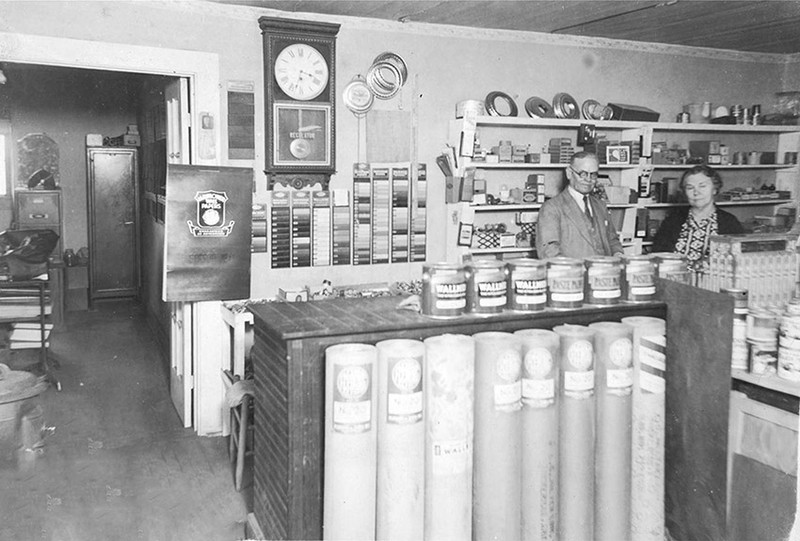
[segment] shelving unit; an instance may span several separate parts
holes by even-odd
[[[580,119],[540,119],[516,117],[478,117],[472,122],[461,119],[450,121],[449,142],[459,153],[463,130],[474,131],[482,147],[490,148],[502,140],[511,140],[513,145],[528,145],[532,152],[541,152],[552,138],[571,138],[577,152],[580,148],[576,141],[580,124],[594,124],[598,137],[603,136],[610,141],[638,141],[643,144],[666,143],[668,147],[689,148],[689,141],[717,141],[727,146],[732,159],[734,152],[774,152],[777,163],[713,165],[723,175],[724,191],[733,188],[754,188],[756,183],[774,186],[776,190],[791,192],[792,198],[719,201],[718,206],[730,208],[743,222],[749,220],[766,207],[797,203],[800,168],[797,164],[782,164],[785,152],[800,152],[800,126],[785,126],[659,123],[631,121],[591,121]],[[464,202],[448,204],[446,228],[447,257],[449,261],[459,262],[472,255],[491,253],[499,257],[512,257],[532,250],[526,247],[485,250],[457,244],[461,223],[472,223],[475,229],[490,223],[505,222],[510,232],[515,232],[514,212],[538,212],[542,204],[471,205]],[[487,163],[459,155],[459,170],[474,169],[476,179],[486,180],[487,192],[496,195],[502,186],[509,188],[523,188],[528,174],[543,174],[545,178],[545,197],[557,194],[563,181],[566,163]],[[635,236],[637,210],[646,209],[651,219],[662,220],[670,210],[687,205],[683,203],[653,202],[652,198],[644,197],[637,203],[608,205],[628,253],[638,253],[653,243]],[[639,193],[639,176],[645,167],[652,168],[651,184],[676,177],[692,165],[652,163],[652,159],[644,158],[638,164],[600,164],[600,174],[607,177],[612,185],[628,187]],[[650,155],[649,149],[644,149],[642,155]]]

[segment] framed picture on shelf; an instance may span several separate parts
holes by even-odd
[[[473,231],[473,224],[463,223],[463,222],[459,224],[458,243],[459,246],[465,246],[469,247],[472,243]]]
[[[630,165],[630,150],[629,146],[619,145],[617,146],[608,146],[606,150],[606,163],[609,165]]]

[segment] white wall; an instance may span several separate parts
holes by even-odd
[[[429,164],[429,262],[444,258],[444,247],[440,242],[445,220],[443,178],[433,161],[445,142],[455,103],[464,99],[482,99],[490,90],[502,90],[516,96],[519,104],[534,94],[548,100],[557,92],[569,92],[579,103],[588,98],[647,106],[660,112],[664,120],[671,121],[684,103],[703,101],[729,105],[762,103],[768,113],[776,92],[784,88],[784,57],[516,32],[501,32],[340,17],[305,17],[342,24],[337,47],[338,91],[356,74],[365,72],[375,55],[387,50],[400,54],[408,64],[411,80],[398,98],[377,104],[379,109],[411,109],[414,84],[418,95],[419,161]],[[256,82],[256,161],[228,163],[255,167],[258,189],[255,200],[265,200],[262,71],[261,37],[257,20],[260,15],[303,17],[269,10],[198,2],[109,2],[76,0],[69,2],[1,2],[0,32],[55,36],[98,41],[98,47],[113,48],[115,42],[219,54],[221,98],[229,80],[248,80]],[[411,264],[271,270],[267,254],[254,254],[252,297],[272,296],[278,286],[318,285],[326,277],[335,285],[419,279],[422,265]],[[357,120],[338,102],[337,118],[337,172],[331,184],[335,188],[351,188],[352,163],[357,160]],[[226,156],[224,132],[218,156]]]

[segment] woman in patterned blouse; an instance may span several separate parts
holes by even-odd
[[[683,173],[680,182],[680,188],[686,196],[690,206],[678,210],[663,221],[654,239],[653,252],[677,252],[687,257],[690,269],[695,270],[702,270],[702,266],[709,253],[709,243],[711,235],[724,234],[737,234],[744,233],[742,226],[735,216],[716,207],[714,199],[722,187],[722,179],[717,171],[706,165],[697,165]]]

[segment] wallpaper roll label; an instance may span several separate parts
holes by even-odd
[[[633,345],[631,340],[626,337],[622,337],[615,340],[609,345],[608,356],[611,366],[606,370],[606,384],[609,390],[612,394],[623,395],[628,395],[632,391],[633,381],[633,371],[632,367],[633,355]]]
[[[388,372],[389,376],[387,384],[387,422],[391,424],[413,424],[422,421],[423,398],[422,385],[422,356],[404,357],[390,358],[388,364],[389,368]]]
[[[372,404],[371,398],[372,370],[372,365],[343,365],[335,364],[334,369],[333,428],[336,432],[353,434],[370,431],[372,422],[371,416]]]
[[[532,347],[525,355],[523,365],[524,371],[522,383],[522,400],[525,405],[537,408],[546,407],[554,403],[555,395],[554,361],[551,351],[544,347]]]
[[[471,464],[471,442],[467,439],[460,440],[440,441],[432,443],[432,470],[435,475],[451,475],[464,473]]]
[[[584,392],[589,391],[589,395],[594,387],[594,373],[593,369],[588,371],[580,372],[568,371],[564,372],[564,390],[570,392]]]
[[[665,383],[666,363],[665,359],[666,349],[666,337],[662,335],[641,336],[639,352],[640,368],[639,381],[642,391],[658,394],[665,393]]]
[[[521,407],[522,388],[521,381],[522,361],[521,356],[518,351],[512,350],[505,350],[499,354],[496,363],[496,371],[498,379],[500,383],[494,385],[494,405],[496,410],[501,411],[518,411]]]
[[[607,370],[606,375],[606,383],[609,389],[626,390],[630,391],[633,384],[633,370],[629,368],[630,369],[611,370]]]
[[[565,370],[563,374],[564,390],[567,395],[577,398],[587,398],[593,394],[594,384],[594,372],[593,368],[594,354],[592,343],[586,340],[577,340],[568,346],[567,355],[568,365],[576,370]]]

